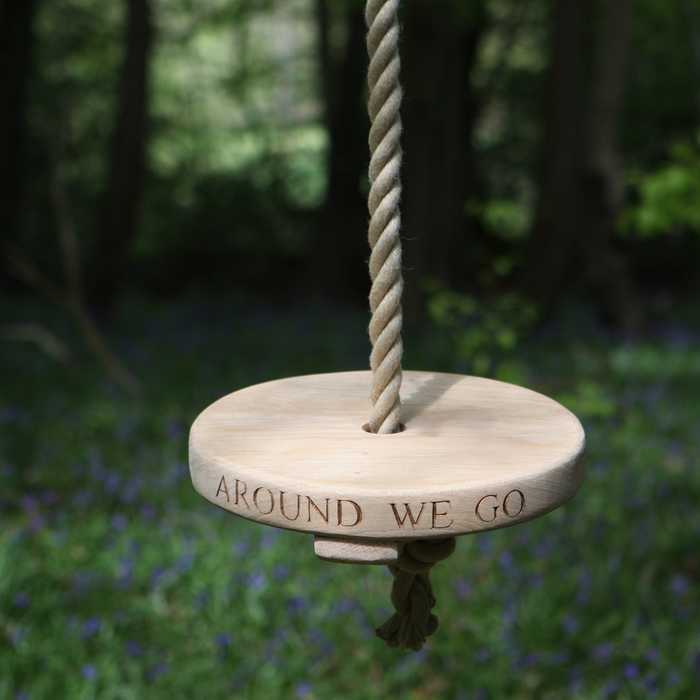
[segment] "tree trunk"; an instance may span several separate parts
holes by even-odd
[[[477,59],[479,46],[487,26],[486,2],[473,3],[467,13],[461,3],[452,0],[416,0],[404,6],[403,52],[404,118],[404,166],[403,233],[406,266],[406,316],[412,320],[419,320],[423,314],[424,285],[429,279],[448,286],[464,287],[468,276],[468,254],[478,228],[467,212],[468,198],[477,194],[479,178],[472,136],[479,113],[479,102],[472,84],[472,72]]]
[[[540,307],[545,316],[553,311],[567,291],[577,287],[593,296],[595,303],[618,323],[629,327],[637,323],[629,270],[614,248],[614,235],[624,196],[624,175],[618,147],[618,130],[622,109],[631,30],[632,0],[586,4],[575,0],[558,0],[554,12],[552,50],[545,116],[541,180],[538,206],[523,274],[523,288]],[[594,27],[590,78],[586,80],[585,27]]]
[[[632,0],[599,0],[597,34],[594,49],[591,90],[587,112],[586,157],[583,164],[583,224],[579,239],[582,245],[580,252],[587,282],[607,313],[617,324],[633,330],[639,323],[640,315],[636,305],[629,270],[625,260],[615,249],[616,226],[624,204],[625,174],[618,143],[620,120],[623,107],[632,24]]]
[[[365,101],[367,60],[366,56],[364,6],[363,0],[356,0],[339,8],[335,4],[335,0],[317,0],[316,9],[318,29],[319,71],[328,139],[327,164],[327,187],[319,218],[319,229],[312,261],[314,283],[319,284],[323,293],[354,297],[365,295],[368,285],[366,262],[368,257],[367,228],[367,208],[362,184],[366,177],[369,159],[367,141],[369,125]],[[345,39],[339,58],[335,55],[330,39],[334,17],[333,9],[339,11],[344,28]]]
[[[545,97],[539,198],[529,245],[526,255],[522,285],[528,295],[547,312],[554,305],[556,296],[563,289],[573,263],[582,203],[580,195],[579,170],[584,128],[582,114],[585,101],[584,50],[584,8],[580,0],[557,0],[553,16],[550,65]]]
[[[0,0],[0,88],[3,98],[3,106],[0,112],[0,238],[6,241],[16,241],[20,233],[24,191],[25,169],[25,152],[27,125],[27,89],[32,67],[33,23],[37,5],[35,0]]]
[[[153,39],[153,30],[151,0],[127,0],[126,51],[121,73],[115,124],[112,136],[107,184],[99,218],[100,224],[93,268],[95,272],[91,287],[90,303],[102,314],[107,315],[111,312],[123,282],[129,255],[138,230],[146,167],[146,161],[150,57]]]

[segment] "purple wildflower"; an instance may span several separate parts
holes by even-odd
[[[134,640],[127,640],[126,645],[126,652],[130,657],[137,658],[143,655],[143,649],[141,645],[138,641]]]
[[[215,643],[217,647],[220,651],[224,651],[228,649],[232,645],[232,640],[230,635],[225,633],[220,633],[215,639]]]
[[[26,635],[26,632],[24,628],[20,626],[15,627],[11,627],[8,635],[12,644],[15,646],[19,645]]]
[[[455,585],[457,595],[462,601],[470,597],[473,591],[472,587],[467,581],[463,579],[459,579]]]
[[[273,577],[275,581],[279,582],[283,582],[289,578],[290,571],[289,567],[283,564],[280,564],[274,567],[273,573]]]
[[[297,685],[295,689],[295,693],[297,698],[305,698],[310,696],[312,692],[312,687],[308,682],[304,682]]]
[[[14,605],[19,608],[24,609],[29,607],[30,601],[30,596],[25,592],[20,592],[15,595],[14,600]]]
[[[609,661],[612,657],[614,651],[614,647],[610,642],[606,642],[595,646],[593,649],[593,659],[601,663],[604,663]]]
[[[128,524],[128,520],[124,514],[119,513],[114,515],[111,522],[113,529],[119,532],[125,530]]]
[[[672,593],[677,597],[681,597],[686,596],[690,588],[690,584],[687,578],[684,575],[678,574],[672,577],[670,584],[670,588]]]
[[[148,669],[146,676],[147,680],[152,683],[162,676],[166,674],[168,670],[168,664],[164,661],[162,661]]]
[[[287,604],[287,609],[290,614],[294,614],[303,612],[308,606],[308,604],[305,598],[301,596],[293,596],[288,599]]]
[[[97,618],[90,618],[84,622],[81,632],[81,637],[84,639],[88,639],[93,637],[98,634],[101,628],[101,621]]]
[[[639,676],[639,670],[636,664],[630,663],[625,665],[623,672],[626,679],[631,681],[637,679]]]
[[[256,591],[260,591],[265,588],[267,583],[265,575],[261,571],[257,571],[250,575],[247,582],[249,587]]]
[[[151,587],[157,587],[161,581],[169,571],[165,567],[159,566],[161,567],[156,567],[151,576]]]
[[[577,619],[571,615],[566,615],[563,620],[562,623],[564,629],[569,636],[573,635],[577,632],[579,628],[579,624]]]

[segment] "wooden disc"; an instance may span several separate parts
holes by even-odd
[[[402,392],[404,432],[393,435],[372,435],[362,428],[368,416],[370,372],[352,372],[288,378],[253,386],[224,397],[207,408],[193,424],[190,435],[190,470],[195,489],[209,501],[242,517],[277,527],[345,538],[393,540],[451,536],[512,525],[553,510],[575,494],[583,478],[581,459],[585,441],[583,427],[572,413],[553,400],[528,389],[484,378],[427,372],[405,372]]]

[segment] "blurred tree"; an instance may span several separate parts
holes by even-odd
[[[624,261],[615,250],[613,240],[623,201],[624,175],[618,140],[631,32],[632,0],[584,4],[574,0],[557,0],[552,17],[552,41],[548,91],[546,100],[539,200],[524,270],[523,287],[546,313],[552,310],[563,292],[577,283],[597,295],[601,308],[609,310],[618,322],[634,324],[636,317],[629,273]],[[587,28],[592,28],[592,56],[588,55]]]
[[[598,14],[593,52],[591,85],[586,112],[585,153],[583,164],[581,193],[583,204],[577,239],[580,245],[583,240],[583,270],[591,288],[598,297],[598,304],[622,326],[632,330],[639,325],[640,319],[628,263],[615,247],[615,236],[623,208],[625,195],[625,175],[623,159],[619,146],[619,136],[625,93],[632,24],[633,0],[599,0],[597,7]]]
[[[2,163],[0,169],[0,237],[7,241],[16,241],[24,199],[25,161],[25,147],[27,140],[27,108],[28,84],[33,62],[34,33],[33,27],[37,4],[36,0],[0,0],[0,84],[3,106],[0,110],[0,159]]]
[[[403,232],[407,273],[407,317],[416,319],[422,317],[424,308],[424,284],[426,279],[463,288],[468,279],[470,245],[479,235],[479,222],[467,213],[467,201],[480,193],[481,181],[474,144],[474,129],[480,113],[481,99],[473,80],[481,42],[490,23],[485,0],[477,0],[466,4],[458,0],[416,0],[404,5],[403,51],[404,117],[404,171]]]
[[[315,282],[320,283],[324,293],[328,292],[355,297],[366,294],[368,282],[364,262],[368,255],[366,232],[368,216],[363,184],[366,177],[369,159],[367,141],[369,125],[365,100],[366,71],[367,67],[365,40],[364,0],[315,0],[315,6],[318,37],[318,60],[321,90],[323,119],[328,141],[326,162],[327,186],[319,217],[320,226],[311,262],[316,270],[322,271],[321,279],[315,272]],[[340,42],[334,40],[338,32],[343,37]]]
[[[127,0],[127,18],[125,36],[126,48],[120,80],[118,103],[111,143],[107,183],[100,212],[92,272],[90,303],[102,313],[109,314],[115,301],[115,296],[122,283],[129,252],[137,234],[146,169],[147,133],[149,94],[149,65],[153,40],[153,24],[151,0]]]

